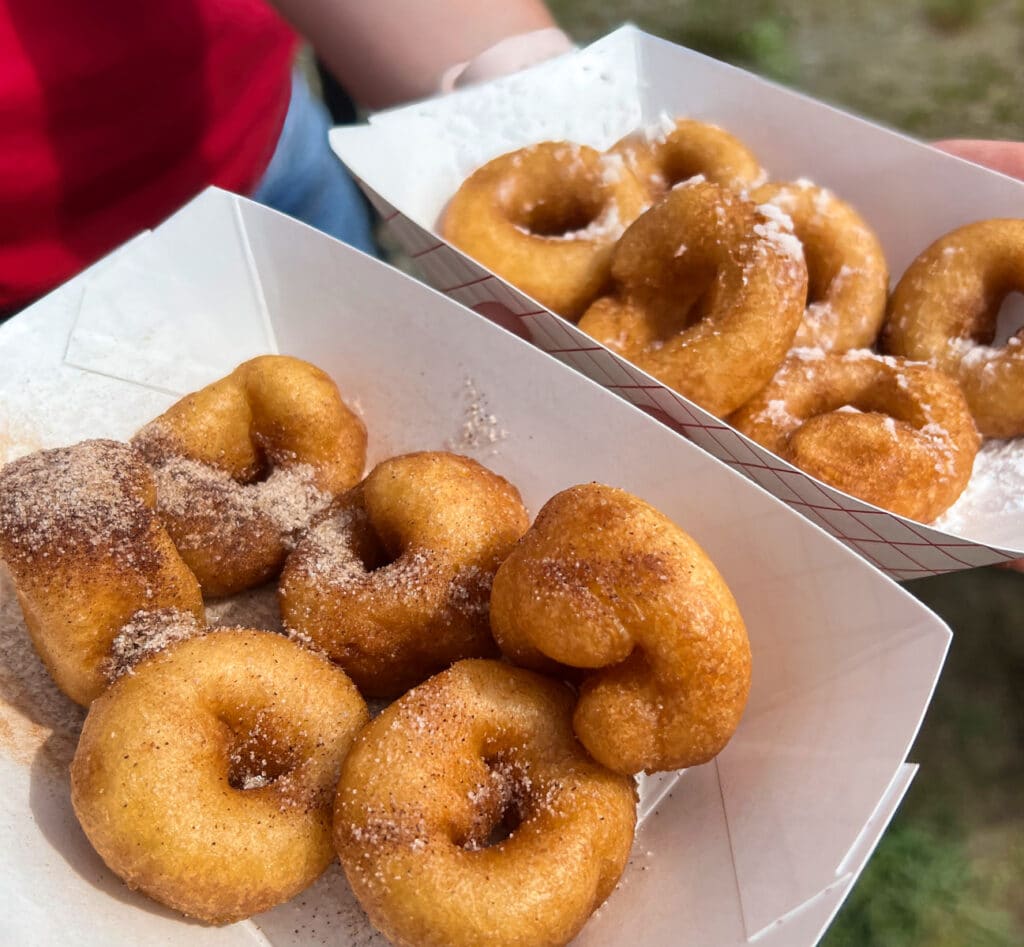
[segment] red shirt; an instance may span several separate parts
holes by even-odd
[[[273,152],[289,102],[294,35],[263,0],[0,0],[0,313],[43,294],[141,230],[152,227],[209,184],[247,193],[258,182]]]

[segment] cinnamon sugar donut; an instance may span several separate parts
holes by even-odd
[[[40,451],[15,461],[0,470],[0,554],[10,569],[33,645],[60,689],[76,702],[86,706],[108,686],[104,668],[118,632],[140,613],[172,608],[205,623],[201,589],[155,513],[156,485],[140,453],[129,446],[110,440],[90,440],[71,447]]]
[[[604,287],[613,248],[624,228],[648,206],[644,190],[619,158],[610,159],[591,148],[566,142],[544,142],[495,158],[473,173],[461,186],[446,209],[439,225],[442,237],[556,313],[575,320]]]
[[[823,354],[803,350],[787,360],[769,385],[729,419],[733,426],[763,446],[822,481],[874,505],[924,523],[932,522],[956,500],[968,484],[979,440],[966,403],[955,381],[925,364],[858,351],[841,354]]]
[[[883,250],[875,233],[852,207],[829,191],[802,180],[791,183],[769,183],[751,192],[751,199],[758,204],[773,204],[791,218],[795,235],[802,243],[808,272],[807,308],[794,340],[794,347],[840,352],[873,346],[884,320],[888,288],[888,269]]]
[[[993,346],[999,310],[1008,293],[1024,291],[1024,219],[997,219],[977,222],[961,227],[935,241],[910,265],[892,293],[883,339],[886,352],[931,363],[960,383],[980,433],[988,437],[1014,437],[1024,434],[1024,329],[1017,332],[1001,346]]]
[[[750,686],[751,656],[744,623],[729,587],[697,543],[663,514],[624,490],[588,483],[565,490],[547,502],[524,537],[498,570],[491,595],[492,630],[504,654],[513,662],[542,670],[584,669],[572,725],[579,739],[597,761],[622,774],[670,770],[705,763],[722,750],[739,724]]]
[[[739,191],[760,185],[766,180],[766,174],[755,155],[736,137],[714,125],[690,119],[673,120],[665,114],[656,126],[629,134],[609,149],[609,155],[620,155],[628,167],[647,189],[650,200],[655,200],[679,183],[698,176],[719,185]]]
[[[335,384],[323,371],[306,362],[283,356],[263,356],[244,363],[226,377],[183,399],[138,432],[133,441],[155,469],[159,513],[186,563],[195,573],[206,596],[228,595],[265,582],[279,571],[296,535],[338,495],[358,481],[365,463],[366,433],[362,422],[345,406]]]
[[[364,694],[379,697],[395,696],[460,658],[497,654],[487,621],[490,586],[496,568],[528,526],[528,517],[517,490],[501,477],[467,457],[443,452],[420,452],[393,458],[379,464],[359,486],[340,499],[300,542],[288,560],[280,582],[281,609],[286,627],[323,650],[345,670]]]
[[[311,884],[332,860],[331,808],[342,761],[355,735],[368,718],[365,704],[344,674],[321,657],[274,633],[232,628],[183,641],[147,658],[119,679],[91,705],[71,769],[71,800],[84,832],[107,865],[131,887],[191,917],[215,924],[229,923],[281,903]]]
[[[349,883],[373,924],[395,944],[410,947],[544,947],[567,944],[614,888],[628,860],[635,823],[636,794],[632,781],[594,763],[574,739],[571,727],[573,696],[565,686],[536,674],[491,661],[463,661],[415,688],[389,707],[359,735],[343,767],[335,809],[335,843]],[[381,761],[386,761],[387,778],[380,778]]]
[[[754,205],[729,189],[703,181],[674,189],[626,231],[616,248],[612,264],[613,290],[595,302],[578,323],[582,330],[713,414],[723,416],[741,405],[767,383],[789,350],[804,310],[807,288],[807,272],[800,243],[792,234],[790,220],[772,204]]]

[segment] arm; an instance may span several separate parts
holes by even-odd
[[[311,41],[324,62],[359,104],[369,108],[380,108],[437,93],[444,71],[457,63],[468,61],[504,38],[557,26],[542,0],[507,0],[486,3],[476,0],[270,0],[280,13]]]

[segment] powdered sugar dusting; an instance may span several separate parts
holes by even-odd
[[[971,478],[965,491],[958,499],[933,525],[948,532],[970,535],[972,525],[1003,520],[1008,516],[1024,516],[1024,437],[1006,440],[991,440],[983,444],[976,457]]]
[[[753,228],[754,233],[768,241],[780,252],[794,261],[804,261],[803,247],[799,240],[793,233],[793,221],[781,208],[771,203],[759,204],[756,209],[765,219],[764,223],[755,224]]]

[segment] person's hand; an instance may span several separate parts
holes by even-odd
[[[1011,176],[1024,180],[1024,142],[958,139],[937,141],[933,144],[938,149]]]
[[[1011,176],[1024,180],[1024,143],[1007,141],[969,140],[945,140],[936,142],[934,146],[946,152]],[[1018,559],[1001,564],[1003,568],[1024,573],[1024,559]]]

